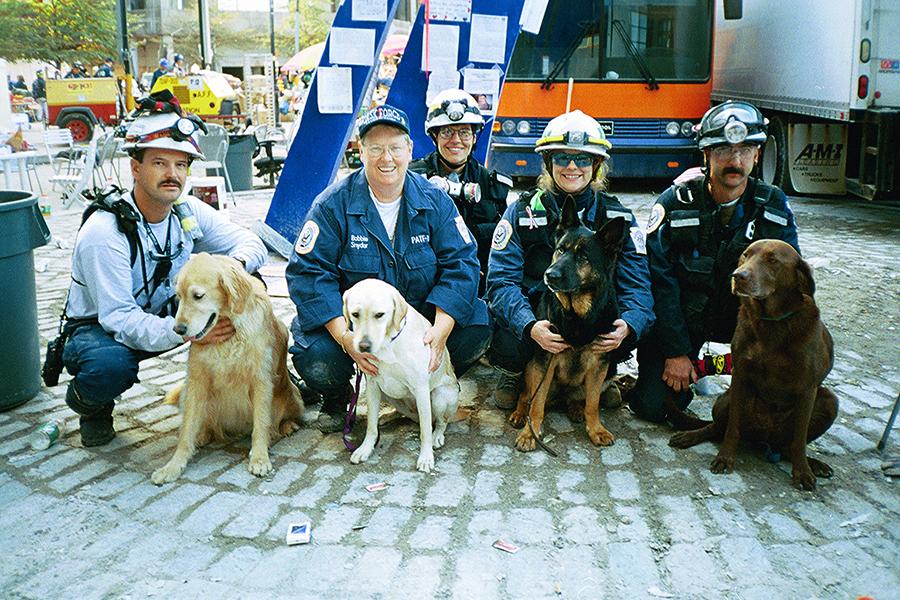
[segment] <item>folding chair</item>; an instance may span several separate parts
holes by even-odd
[[[66,128],[48,128],[43,133],[43,140],[48,160],[56,176],[61,174],[62,165],[66,165],[66,169],[67,173],[71,173],[72,165],[82,157],[84,153],[83,149],[75,147],[71,131]],[[56,189],[56,181],[51,189]]]
[[[208,134],[200,134],[198,141],[201,150],[206,160],[195,160],[192,164],[192,169],[221,169],[224,175],[233,206],[236,206],[235,196],[227,168],[225,163],[229,145],[228,131],[222,126],[215,124],[207,124]]]
[[[94,171],[96,160],[98,139],[94,138],[88,146],[82,160],[70,163],[70,172],[57,174],[49,179],[55,184],[60,182],[63,186],[62,199],[62,208],[67,208],[76,201],[81,201],[81,193],[93,184]]]
[[[114,131],[108,131],[98,135],[97,146],[97,153],[94,168],[95,173],[94,184],[97,187],[102,187],[115,176],[117,182],[121,187],[121,180],[117,163],[117,155],[121,139],[115,136]]]

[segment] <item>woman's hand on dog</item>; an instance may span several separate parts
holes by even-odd
[[[218,343],[226,341],[232,337],[235,333],[235,328],[231,321],[226,317],[220,317],[215,326],[201,339],[195,339],[188,337],[184,337],[185,341],[189,341],[193,343],[202,345],[207,344]]]
[[[622,319],[616,319],[613,323],[614,329],[613,331],[597,336],[591,345],[592,349],[596,352],[603,353],[608,353],[613,351],[618,348],[630,333],[630,329],[627,323]]]
[[[557,354],[569,348],[569,344],[565,343],[564,339],[555,329],[551,322],[547,320],[538,320],[532,327],[530,335],[544,350],[553,354]]]
[[[676,392],[687,390],[690,384],[698,380],[697,374],[694,369],[688,356],[686,355],[679,356],[666,359],[662,378],[665,383]]]

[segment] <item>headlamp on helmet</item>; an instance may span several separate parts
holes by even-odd
[[[748,128],[743,122],[735,120],[731,120],[724,126],[724,135],[729,144],[738,144],[742,142],[747,138],[748,132]]]
[[[761,144],[765,142],[768,121],[755,106],[745,102],[727,101],[708,110],[698,125],[694,128],[697,133],[698,148],[702,149],[728,144],[733,145],[742,143]]]
[[[451,121],[455,122],[461,120],[465,113],[467,108],[462,102],[456,101],[446,101],[442,107]]]
[[[472,96],[463,90],[454,89],[444,91],[436,96],[430,106],[426,117],[425,126],[426,133],[433,137],[439,128],[450,125],[472,125],[476,134],[483,128],[484,121],[480,109]]]

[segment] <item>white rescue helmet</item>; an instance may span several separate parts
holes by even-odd
[[[612,144],[607,140],[599,122],[577,109],[553,118],[548,124],[543,133],[536,143],[535,151],[541,154],[558,150],[577,150],[602,157],[604,160],[609,159],[608,150],[612,148]]]
[[[474,98],[464,90],[458,89],[450,89],[439,93],[430,104],[425,123],[426,134],[434,135],[433,130],[444,126],[468,124],[474,126],[474,133],[477,135],[483,127],[484,121],[479,108]]]
[[[707,111],[695,129],[699,149],[718,146],[744,143],[757,144],[763,144],[767,138],[767,129],[768,121],[756,107],[746,102],[728,100]]]
[[[200,127],[195,121],[196,117],[189,118],[181,116],[174,112],[158,112],[137,117],[127,128],[125,142],[123,149],[130,150],[156,148],[180,151],[185,153],[194,158],[203,160],[205,158],[199,146],[198,140]]]

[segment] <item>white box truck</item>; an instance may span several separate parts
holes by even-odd
[[[898,144],[900,137],[900,0],[743,0],[740,19],[717,19],[712,100],[746,100],[758,106],[770,120],[769,134],[760,162],[760,175],[765,181],[802,193],[852,193],[870,199],[899,193]]]

